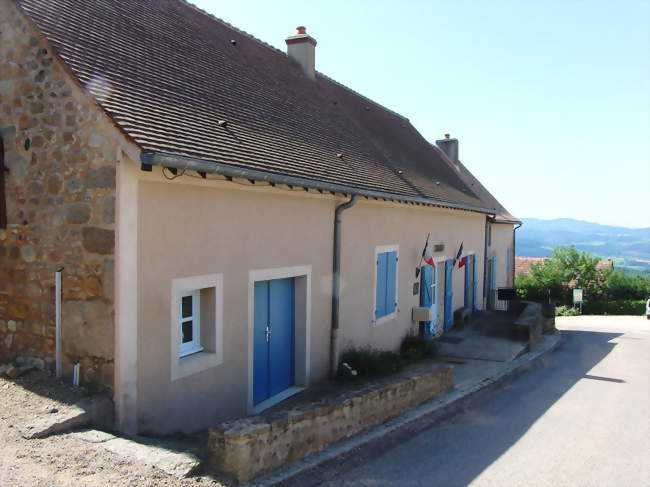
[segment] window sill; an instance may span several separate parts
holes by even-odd
[[[174,381],[180,379],[203,372],[209,369],[217,366],[221,364],[223,360],[216,352],[205,351],[202,347],[201,349],[179,357],[176,361],[173,361],[171,371],[171,380]]]
[[[375,319],[372,323],[374,327],[383,325],[383,324],[392,320],[396,318],[399,311],[399,309],[396,309],[395,311],[390,314],[380,317],[382,318]]]
[[[202,346],[198,346],[198,347],[193,348],[184,352],[179,353],[179,358],[184,358],[189,356],[192,355],[203,352],[204,348]]]

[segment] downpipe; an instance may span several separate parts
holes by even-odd
[[[523,223],[520,223],[515,226],[513,230],[512,247],[512,277],[511,275],[512,281],[512,286],[514,289],[515,285],[515,274],[516,268],[515,270],[516,258],[516,230],[520,228],[521,227]]]
[[[335,210],[333,244],[333,263],[332,286],[331,334],[330,345],[330,368],[331,376],[335,377],[338,366],[338,337],[339,323],[340,301],[340,291],[341,243],[341,233],[342,213],[356,204],[358,197],[355,193],[349,201],[338,205]]]
[[[487,290],[487,281],[488,241],[488,235],[489,227],[488,229],[489,221],[489,217],[486,217],[485,221],[484,236],[484,244],[483,265],[484,269],[483,270],[483,310],[488,310],[489,304],[489,296],[486,296]]]

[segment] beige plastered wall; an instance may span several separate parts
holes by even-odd
[[[363,201],[345,212],[343,220],[342,283],[340,349],[369,346],[376,349],[393,350],[397,348],[403,336],[410,331],[416,332],[419,324],[412,321],[412,308],[419,305],[419,294],[413,294],[413,284],[420,281],[415,276],[415,270],[420,261],[427,234],[431,234],[430,241],[434,244],[444,244],[445,251],[434,253],[438,283],[437,289],[438,319],[436,330],[441,332],[444,313],[445,270],[444,259],[454,259],[462,242],[464,255],[475,253],[477,260],[477,280],[482,283],[485,215],[463,211],[407,205],[396,203]],[[392,320],[374,324],[374,302],[375,246],[399,245],[398,280],[398,312]],[[453,296],[452,303],[453,311],[464,306],[465,270],[455,265],[452,275]],[[477,299],[478,304],[482,303],[482,290],[479,284]]]
[[[513,285],[513,239],[514,225],[503,223],[490,223],[492,230],[492,235],[491,244],[488,248],[488,258],[497,257],[496,287],[507,287]]]
[[[249,271],[311,265],[311,329],[310,372],[315,380],[326,376],[328,366],[333,213],[336,201],[333,197],[312,196],[298,197],[290,192],[277,189],[270,191],[263,187],[243,190],[235,183],[194,181],[187,177],[171,182],[166,181],[155,167],[153,172],[141,180],[138,187],[139,267],[138,387],[137,398],[138,422],[140,431],[167,432],[180,430],[193,431],[222,420],[246,415],[248,406],[248,375]],[[172,279],[222,273],[223,283],[223,359],[220,364],[189,376],[171,380],[170,292]]]
[[[343,197],[294,190],[264,187],[250,187],[224,181],[207,181],[186,176],[168,182],[158,167],[151,172],[125,171],[125,178],[138,187],[129,194],[137,200],[137,271],[135,291],[137,295],[137,359],[130,362],[136,373],[134,401],[123,406],[122,417],[130,416],[137,409],[137,429],[142,432],[170,433],[176,431],[193,431],[220,421],[245,416],[249,411],[249,271],[304,266],[311,268],[309,382],[313,384],[328,377],[331,315],[331,280],[333,219],[335,206],[347,200]],[[434,254],[438,258],[453,258],[462,240],[466,254],[476,250],[479,283],[482,278],[482,256],[485,216],[476,213],[363,200],[343,214],[342,290],[340,326],[340,350],[355,345],[395,351],[405,333],[418,327],[411,320],[411,307],[419,305],[419,295],[412,295],[415,274],[427,233],[431,232],[432,243],[445,243],[445,251]],[[223,274],[223,360],[217,365],[189,376],[172,379],[171,328],[171,281],[175,279],[210,274]],[[373,327],[375,246],[399,244],[399,311],[393,320]],[[464,270],[454,269],[454,309],[463,306]],[[440,304],[443,296],[444,265],[438,265]],[[482,289],[478,285],[478,303],[482,302]]]

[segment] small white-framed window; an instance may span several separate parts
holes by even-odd
[[[201,340],[201,315],[200,308],[201,306],[200,291],[194,291],[183,293],[181,297],[180,314],[179,320],[180,334],[179,356],[181,357],[202,351]]]
[[[171,284],[170,329],[171,375],[172,381],[187,377],[223,363],[223,274],[210,274],[172,279]]]

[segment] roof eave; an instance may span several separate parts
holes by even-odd
[[[493,218],[493,223],[513,224],[522,224],[522,221],[518,220],[512,220],[496,218],[494,220]]]
[[[190,170],[221,175],[234,178],[239,178],[293,186],[298,186],[306,188],[367,197],[450,208],[494,215],[494,210],[470,205],[422,197],[402,195],[379,191],[363,189],[345,185],[274,173],[234,166],[227,163],[205,160],[160,152],[142,152],[140,159],[144,165],[167,167],[183,170]]]

